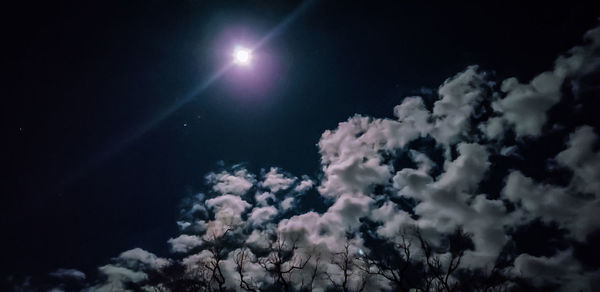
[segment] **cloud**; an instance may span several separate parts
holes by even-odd
[[[388,140],[393,132],[401,126],[399,122],[391,120],[375,120],[357,115],[344,122],[339,124],[337,129],[333,131],[328,130],[324,132],[318,144],[321,155],[321,162],[323,166],[324,178],[319,187],[319,192],[326,197],[334,198],[346,193],[360,194],[367,193],[370,186],[387,182],[391,176],[389,166],[384,164],[378,152],[391,142]]]
[[[302,178],[304,179],[293,189],[297,192],[304,192],[312,188],[314,184],[313,180],[307,177]]]
[[[473,65],[446,80],[437,91],[436,100],[427,103],[419,96],[406,97],[393,110],[394,118],[379,118],[356,115],[323,132],[318,143],[322,171],[316,175],[296,177],[275,166],[256,175],[240,165],[206,175],[207,190],[187,201],[178,224],[183,234],[168,241],[173,251],[185,254],[170,261],[138,248],[121,253],[115,264],[100,267],[107,282],[93,287],[100,290],[109,285],[125,289],[128,283],[143,283],[151,274],[148,269],[161,269],[171,264],[180,265],[195,275],[211,275],[205,267],[218,267],[227,288],[240,290],[240,271],[235,257],[245,250],[248,257],[241,274],[260,290],[287,280],[297,289],[310,281],[317,291],[325,291],[342,282],[343,272],[335,260],[348,247],[349,262],[364,256],[398,256],[405,230],[418,228],[423,239],[432,245],[431,253],[447,271],[455,251],[453,237],[460,231],[468,235],[468,246],[461,253],[460,269],[484,273],[502,261],[501,272],[511,277],[522,276],[539,289],[555,284],[565,291],[580,290],[593,291],[600,273],[586,268],[574,255],[575,246],[600,229],[600,158],[597,129],[582,123],[548,133],[543,129],[549,118],[546,112],[561,101],[563,93],[571,88],[576,99],[579,80],[599,67],[600,31],[599,27],[585,34],[589,42],[558,58],[553,69],[542,73],[524,84],[512,77],[497,83],[484,71]],[[562,232],[550,235],[552,243],[561,242],[561,248],[549,256],[532,255],[514,246],[524,246],[514,231],[538,220],[545,224],[556,224]],[[382,272],[373,266],[361,267],[353,265],[346,271],[352,287],[364,284],[371,290],[396,289],[393,279],[381,277]],[[413,235],[407,238],[414,261],[424,260],[425,252],[419,252],[420,242]],[[285,267],[289,273],[279,278],[274,276],[273,267]],[[554,151],[540,151],[547,141],[552,141]],[[561,182],[553,181],[554,171],[562,171]],[[208,276],[208,286],[213,285],[220,276]],[[315,197],[324,207],[317,212],[313,201]],[[453,275],[445,277],[456,284],[461,280]],[[276,256],[282,262],[266,264]],[[524,163],[513,163],[517,155]],[[315,186],[319,192],[307,192]],[[431,268],[421,262],[423,270]]]
[[[288,197],[281,201],[280,206],[283,211],[287,210],[293,207],[293,203],[295,199],[292,197]]]
[[[265,287],[269,287],[274,281],[273,277],[271,277],[258,262],[258,258],[250,249],[236,249],[228,253],[227,258],[223,263],[225,274],[231,289],[235,289],[238,291],[244,291],[239,286],[240,279],[235,262],[236,257],[243,251],[248,260],[243,264],[243,277],[260,292]]]
[[[276,200],[276,198],[274,194],[270,192],[260,192],[255,195],[255,199],[258,204],[262,206],[268,206],[269,204],[269,200],[274,201]]]
[[[536,184],[531,178],[525,177],[520,171],[512,171],[509,175],[505,186],[503,190],[503,194],[507,199],[520,205],[520,209],[524,214],[520,216],[528,216],[530,220],[540,217],[546,220],[563,222],[568,221],[575,216],[577,207],[581,206],[581,202],[574,197],[567,193],[566,189],[558,187],[540,184]]]
[[[275,193],[281,190],[288,189],[294,182],[296,178],[291,178],[287,177],[276,168],[272,167],[268,173],[264,177],[264,181],[262,182],[262,186],[268,188],[271,192]]]
[[[549,257],[537,257],[526,254],[521,254],[514,260],[515,272],[525,276],[533,280],[534,285],[538,286],[542,286],[550,284],[561,286],[560,291],[597,291],[600,287],[600,271],[590,272],[583,272],[581,265],[573,258],[572,250],[566,250]]]
[[[345,241],[346,231],[355,231],[360,227],[361,223],[360,219],[367,216],[372,206],[373,201],[370,197],[362,195],[342,195],[336,201],[325,213],[321,214],[310,212],[299,215],[280,221],[277,228],[278,232],[291,238],[297,238],[301,244],[311,246],[325,245],[329,251],[341,249]]]
[[[265,250],[270,246],[270,241],[269,239],[273,234],[272,228],[268,228],[264,230],[262,230],[254,229],[251,234],[247,237],[246,242],[248,244],[262,249]]]
[[[568,148],[558,154],[556,160],[573,171],[574,175],[572,182],[572,187],[583,193],[591,193],[600,196],[600,166],[600,151],[594,152],[594,148],[598,141],[598,136],[590,126],[584,125],[571,134],[567,143]]]
[[[174,252],[184,253],[189,251],[198,246],[202,245],[203,241],[198,236],[183,234],[177,237],[169,239],[168,242],[171,246],[171,250]]]
[[[476,66],[471,66],[464,71],[449,79],[439,88],[438,93],[441,99],[434,103],[433,113],[434,125],[430,133],[439,143],[448,144],[457,142],[460,135],[465,133],[469,126],[469,118],[474,113],[474,109],[483,97],[483,88],[486,83],[483,73],[479,73]]]
[[[471,143],[462,143],[457,146],[458,153],[461,155],[452,162],[446,162],[444,166],[445,171],[438,180],[435,185],[438,188],[453,192],[467,192],[475,190],[475,189],[484,176],[491,164],[488,160],[489,155],[483,145]]]
[[[562,56],[557,59],[553,70],[544,72],[533,78],[529,83],[523,84],[513,77],[502,81],[501,89],[506,97],[493,103],[494,110],[501,113],[504,120],[513,127],[518,136],[537,136],[541,134],[542,127],[547,121],[546,112],[561,100],[561,87],[567,78],[576,78],[592,70],[596,70],[600,62],[597,50],[600,46],[600,30],[596,28],[587,32],[584,37],[591,42],[587,45],[573,48],[569,51],[569,55]],[[496,132],[494,136],[499,136]]]
[[[415,225],[415,221],[410,216],[407,212],[398,209],[396,205],[390,201],[386,201],[382,206],[372,211],[370,217],[373,221],[382,223],[383,225],[379,226],[376,232],[380,237],[388,239],[393,239],[402,233],[405,228]]]
[[[103,283],[89,288],[84,291],[94,292],[123,291],[133,291],[126,288],[126,284],[131,283],[138,283],[143,281],[147,279],[148,275],[143,272],[135,271],[125,268],[113,265],[104,265],[106,266],[99,267],[99,271],[106,277],[106,281]]]
[[[403,146],[407,143],[430,132],[432,126],[429,122],[430,116],[430,112],[426,108],[421,97],[415,96],[417,97],[408,97],[404,98],[401,104],[394,107],[394,114],[400,123],[401,131],[400,131],[402,135],[397,136],[402,139],[398,144],[399,148]]]
[[[205,262],[210,260],[212,256],[212,254],[207,250],[203,250],[198,253],[188,256],[182,260],[182,262],[187,268],[191,270],[198,269],[199,267],[199,263]]]
[[[229,195],[223,195],[208,200],[204,203],[215,212],[215,220],[220,221],[225,224],[234,225],[242,221],[241,216],[244,211],[251,206],[249,203],[237,196]]]
[[[516,78],[511,78],[504,80],[501,87],[506,96],[504,99],[497,101],[494,105],[494,109],[504,113],[503,118],[514,127],[515,131],[518,136],[533,135],[539,135],[542,127],[547,120],[546,111],[556,104],[560,99],[560,89],[564,76],[559,76],[551,72],[545,72],[535,77],[529,84],[520,84]]]
[[[122,260],[130,266],[132,266],[138,263],[144,264],[153,269],[160,269],[170,264],[170,261],[166,259],[157,257],[155,254],[151,253],[140,248],[136,248],[123,252],[119,255],[119,259]]]
[[[213,185],[213,190],[221,194],[226,194],[240,196],[246,193],[255,183],[255,179],[253,175],[249,174],[246,169],[240,169],[232,172],[224,171],[217,173],[211,173],[206,176],[208,182]]]
[[[398,172],[394,178],[394,186],[400,190],[400,195],[417,199],[418,202],[414,208],[414,213],[420,217],[414,221],[406,212],[398,210],[394,203],[388,201],[373,213],[373,219],[384,224],[377,230],[378,234],[386,238],[393,238],[397,235],[407,226],[416,225],[427,231],[432,240],[444,234],[450,234],[459,227],[473,235],[474,250],[467,252],[464,260],[465,265],[478,267],[493,262],[508,239],[504,230],[506,210],[502,202],[498,200],[488,200],[485,195],[478,195],[473,193],[476,189],[491,165],[488,159],[489,155],[483,145],[475,144],[461,143],[456,146],[459,156],[454,160],[444,162],[445,171],[435,181],[422,170],[404,169]]]
[[[189,223],[191,222],[182,221],[178,221],[176,222],[177,224],[180,228],[180,230],[184,230],[193,224]]]
[[[66,269],[60,268],[53,272],[49,273],[50,276],[58,278],[67,279],[81,280],[82,281],[86,279],[86,277],[85,273],[75,269]]]
[[[487,136],[488,139],[492,140],[502,138],[506,127],[505,124],[505,120],[501,117],[493,117],[489,119],[488,119],[487,123],[483,123],[479,125],[479,127],[483,133]]]
[[[580,241],[584,241],[588,234],[600,228],[600,216],[598,210],[600,210],[600,189],[597,177],[600,177],[600,152],[593,152],[593,146],[598,139],[592,128],[588,126],[584,126],[575,130],[570,136],[566,149],[560,152],[555,158],[558,162],[573,171],[573,176],[568,187],[561,187],[552,185],[537,183],[532,179],[525,176],[520,171],[514,171],[509,174],[503,190],[503,196],[509,200],[519,204],[521,208],[515,212],[519,215],[522,220],[530,221],[538,217],[547,222],[556,222],[569,231],[574,238]]]
[[[272,206],[268,206],[266,207],[254,208],[251,213],[248,220],[251,224],[259,226],[269,221],[278,214],[278,212],[276,208]]]

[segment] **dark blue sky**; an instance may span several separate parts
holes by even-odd
[[[221,160],[227,163],[247,162],[251,170],[278,166],[297,175],[319,173],[319,157],[316,145],[322,132],[356,113],[383,117],[392,115],[392,108],[406,96],[419,94],[421,88],[435,88],[448,77],[474,63],[503,77],[516,76],[525,82],[539,72],[551,68],[555,57],[580,42],[582,34],[596,24],[600,5],[573,0],[567,4],[479,3],[463,4],[449,3],[437,4],[372,2],[339,4],[332,1],[316,1],[280,34],[260,49],[278,65],[268,90],[257,93],[224,77],[143,136],[110,155],[117,144],[213,74],[222,65],[214,60],[223,48],[216,45],[223,32],[232,27],[243,27],[261,37],[294,10],[298,3],[281,1],[61,1],[4,4],[2,22],[3,32],[2,165],[4,169],[0,198],[1,275],[39,275],[60,267],[76,267],[88,272],[125,249],[140,247],[159,253],[167,253],[166,239],[175,234],[180,199],[198,190],[204,181],[203,176]]]

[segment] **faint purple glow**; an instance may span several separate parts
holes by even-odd
[[[142,123],[137,128],[115,140],[109,148],[95,155],[75,172],[65,179],[64,184],[69,184],[84,174],[91,168],[96,166],[111,157],[148,132],[183,106],[194,99],[219,79],[231,77],[241,86],[234,86],[235,92],[248,98],[265,96],[273,82],[280,78],[276,73],[276,63],[274,59],[265,57],[263,46],[281,33],[303,12],[307,9],[312,0],[305,0],[278,24],[261,37],[249,34],[246,28],[230,30],[224,33],[222,38],[216,42],[217,46],[225,44],[229,49],[225,60],[217,56],[219,68],[203,82],[199,83],[197,87],[193,88],[187,93],[170,106],[159,112],[152,118]],[[239,55],[241,61],[249,66],[234,66],[237,58],[231,59],[231,49],[240,44],[254,44],[248,47],[248,52]],[[261,65],[250,66],[251,61]],[[263,55],[258,55],[258,51],[263,51]],[[260,71],[254,67],[260,67]]]

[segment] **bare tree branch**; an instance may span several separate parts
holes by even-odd
[[[236,253],[235,257],[236,271],[237,271],[240,278],[240,288],[241,288],[246,291],[256,292],[258,289],[256,285],[250,283],[244,279],[244,264],[249,261],[248,256],[249,250],[245,247]]]
[[[292,273],[296,270],[304,269],[311,258],[311,255],[304,258],[300,257],[295,253],[298,248],[298,238],[293,238],[289,241],[281,234],[277,234],[277,238],[271,245],[269,249],[269,255],[259,260],[259,263],[263,268],[267,272],[273,276],[279,286],[286,292],[290,291]]]

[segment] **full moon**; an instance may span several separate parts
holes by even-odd
[[[247,66],[250,64],[252,57],[251,51],[249,49],[242,47],[236,47],[233,53],[233,57],[234,63],[239,64],[237,65]]]

